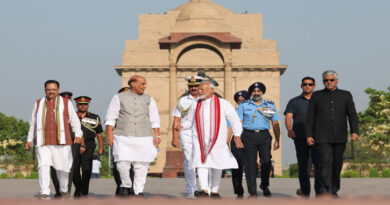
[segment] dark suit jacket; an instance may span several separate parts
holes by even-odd
[[[351,93],[348,91],[338,89],[331,91],[324,89],[319,91],[314,92],[310,100],[308,110],[306,122],[306,137],[310,136],[314,138],[316,143],[347,143],[348,140],[347,135],[347,120],[349,123],[351,133],[358,133],[358,119],[355,107]]]

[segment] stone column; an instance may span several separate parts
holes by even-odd
[[[224,75],[224,98],[230,102],[233,102],[233,90],[232,83],[233,85],[232,76],[232,64],[231,62],[227,62],[226,64],[225,62]]]
[[[169,115],[170,121],[169,126],[171,127],[173,120],[173,119],[171,116],[172,113],[176,104],[177,98],[177,73],[176,75],[177,71],[176,65],[175,63],[171,63],[169,68],[170,72],[170,76],[169,95]]]
[[[173,117],[171,116],[175,107],[177,99],[177,68],[175,63],[171,63],[169,68],[170,72],[170,76],[169,97],[169,115],[168,136],[166,154],[166,161],[165,166],[163,170],[162,177],[165,178],[175,178],[183,173],[182,166],[183,160],[183,156],[182,151],[175,148],[171,146],[172,135],[172,131]]]

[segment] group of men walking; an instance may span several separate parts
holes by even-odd
[[[172,146],[182,148],[184,157],[183,167],[186,181],[187,198],[204,197],[220,198],[219,189],[223,169],[232,169],[234,191],[238,198],[243,198],[242,176],[245,171],[249,197],[257,197],[257,185],[258,165],[261,165],[261,181],[260,188],[266,197],[272,196],[269,187],[270,172],[272,168],[271,149],[276,150],[280,148],[280,117],[273,101],[263,99],[267,87],[261,82],[255,82],[245,91],[240,91],[235,94],[234,98],[238,106],[235,110],[233,105],[215,93],[215,86],[212,80],[198,76],[191,76],[186,78],[189,93],[179,99],[173,112],[172,135]],[[324,90],[314,92],[315,78],[307,77],[302,80],[303,93],[289,102],[285,112],[288,136],[294,139],[298,158],[300,182],[300,195],[310,196],[310,172],[308,164],[310,152],[315,166],[316,184],[315,189],[317,194],[329,193],[336,196],[340,186],[340,174],[347,135],[347,116],[352,134],[351,139],[356,141],[358,137],[357,117],[351,94],[337,88],[337,74],[333,71],[327,71],[323,74]],[[67,98],[58,96],[59,83],[55,81],[46,81],[45,86],[46,97],[35,102],[26,149],[30,149],[33,140],[37,147],[39,178],[42,198],[47,198],[50,193],[50,166],[52,166],[59,180],[61,194],[67,196],[69,172],[73,173],[73,181],[80,176],[80,159],[83,169],[83,175],[80,185],[76,186],[75,196],[87,195],[92,157],[95,147],[95,135],[99,141],[99,154],[103,153],[101,123],[98,116],[88,112],[85,103],[91,100],[85,96],[76,99],[78,113],[75,112],[72,105]],[[107,145],[113,146],[114,170],[118,187],[116,194],[122,197],[133,195],[142,196],[150,163],[155,160],[161,140],[160,133],[160,121],[157,105],[154,98],[144,93],[147,83],[145,77],[134,75],[128,81],[129,88],[121,90],[113,97],[106,114],[105,122],[107,135]],[[272,137],[269,131],[272,128],[275,141],[272,146]],[[198,175],[199,189],[195,183]],[[70,126],[75,138],[71,137]]]
[[[315,79],[311,77],[304,77],[301,84],[302,94],[290,100],[284,113],[286,117],[285,121],[288,132],[288,136],[294,140],[299,169],[299,176],[300,188],[297,192],[298,195],[306,196],[310,196],[310,174],[312,169],[310,158],[315,168],[315,189],[316,195],[329,194],[337,197],[340,186],[340,174],[342,169],[344,152],[348,139],[347,135],[348,123],[351,134],[350,139],[353,141],[358,140],[358,118],[352,96],[350,92],[337,88],[338,76],[336,72],[331,70],[327,70],[322,75],[322,80],[324,85],[324,89],[314,92],[315,86]]]
[[[74,99],[77,105],[77,113],[74,109],[72,103],[72,92],[66,92],[59,93],[60,83],[54,80],[47,80],[44,85],[46,96],[36,101],[32,112],[32,117],[30,121],[30,127],[26,144],[26,149],[30,149],[34,144],[37,148],[38,169],[40,189],[40,198],[45,199],[50,199],[50,176],[52,179],[56,192],[55,197],[60,197],[69,198],[73,181],[75,188],[74,197],[87,196],[89,191],[89,183],[92,172],[92,163],[96,145],[95,139],[97,138],[99,145],[98,153],[103,155],[103,139],[102,135],[103,131],[99,116],[88,111],[89,105],[91,98],[86,96],[81,96]]]

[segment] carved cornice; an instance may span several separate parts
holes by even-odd
[[[120,76],[123,72],[169,72],[169,65],[118,65],[114,67]],[[255,71],[280,71],[281,75],[285,72],[288,66],[286,65],[236,65],[232,64],[232,72],[237,72],[248,71],[246,72]],[[211,71],[224,71],[224,65],[177,65],[177,71],[191,71],[196,72],[200,70]]]

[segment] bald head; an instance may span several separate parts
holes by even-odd
[[[142,95],[144,92],[146,88],[146,81],[145,77],[138,75],[134,75],[129,79],[128,84],[132,92],[136,93],[137,94]]]

